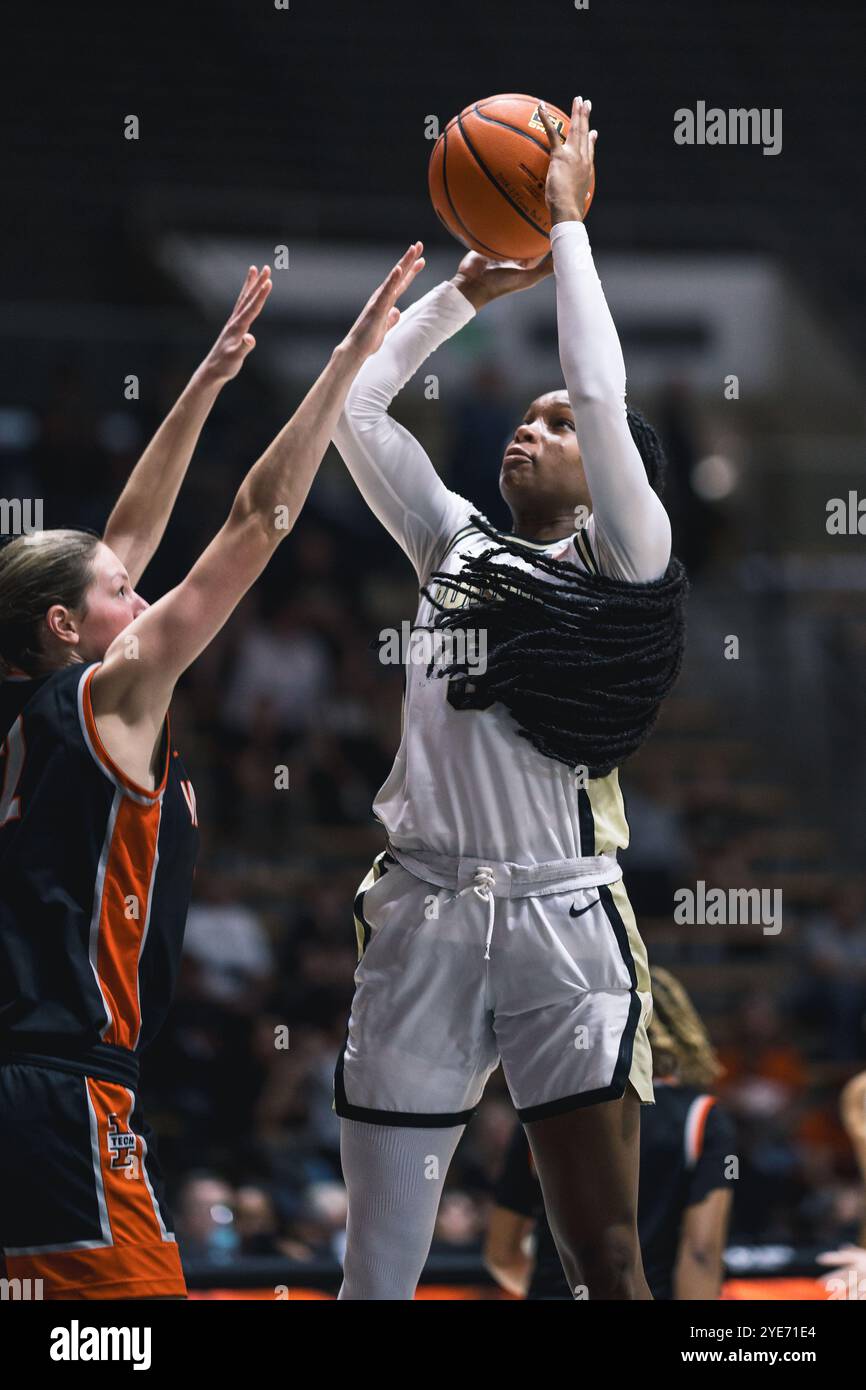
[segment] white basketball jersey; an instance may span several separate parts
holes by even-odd
[[[537,751],[518,731],[517,723],[499,702],[484,710],[457,710],[448,702],[448,680],[427,673],[425,643],[411,644],[406,658],[402,737],[393,768],[374,803],[374,811],[397,848],[432,851],[458,857],[480,856],[527,865],[617,852],[629,842],[617,771],[594,780]],[[542,545],[526,542],[527,561],[505,554],[500,561],[531,572],[533,551],[570,561],[589,571],[592,563],[591,526],[573,538]],[[471,507],[467,502],[465,519],[435,569],[457,575],[468,559],[491,547],[491,539],[467,520]],[[413,640],[431,629],[438,610],[422,595],[413,630]],[[440,580],[430,591],[450,608],[467,600]]]

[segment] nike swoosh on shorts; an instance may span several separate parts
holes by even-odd
[[[575,910],[574,904],[570,907],[570,917],[578,917],[588,911],[601,900],[598,897],[580,910]]]

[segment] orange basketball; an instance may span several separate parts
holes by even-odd
[[[450,121],[433,148],[428,171],[430,195],[437,215],[451,234],[465,246],[493,259],[530,259],[545,254],[549,247],[550,220],[543,193],[549,161],[547,136],[538,109],[538,99],[522,94],[501,94],[475,102]],[[547,109],[565,140],[570,122],[563,112],[546,102]],[[595,175],[583,211],[588,211],[595,190]]]

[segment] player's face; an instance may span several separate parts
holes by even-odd
[[[506,448],[500,472],[500,491],[513,512],[529,509],[536,514],[570,512],[579,505],[589,506],[590,500],[575,429],[575,423],[567,392],[561,390],[547,393],[532,402]]]
[[[109,547],[99,542],[92,565],[93,577],[87,593],[85,616],[76,615],[78,636],[77,653],[84,662],[101,661],[112,642],[149,604],[134,591],[125,567]]]

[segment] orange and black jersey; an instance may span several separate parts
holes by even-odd
[[[162,778],[154,791],[137,785],[115,765],[100,742],[92,710],[89,687],[97,667],[76,664],[40,679],[11,677],[0,686],[0,1053],[29,1051],[73,1059],[96,1054],[121,1059],[119,1078],[135,1085],[131,1072],[122,1070],[125,1057],[146,1047],[162,1025],[173,993],[191,891],[198,837],[194,792],[172,742],[167,717],[161,749]]]

